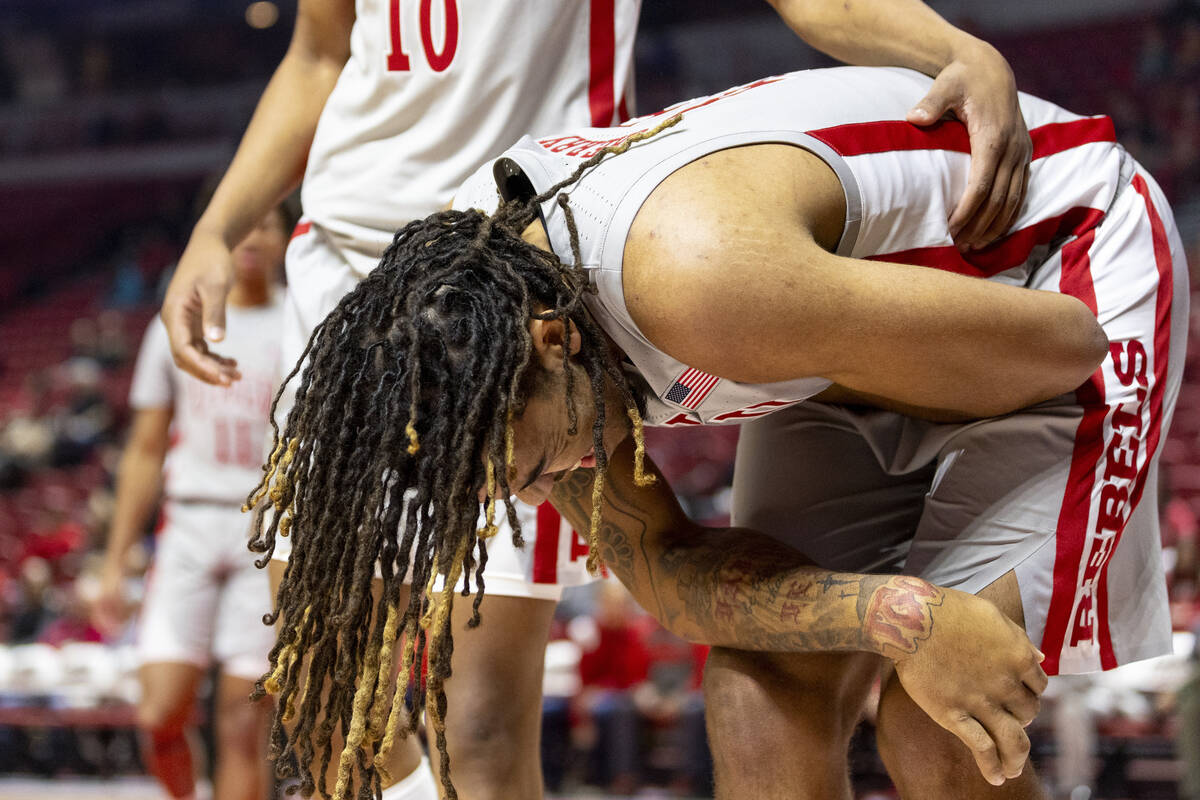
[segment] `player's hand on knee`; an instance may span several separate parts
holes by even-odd
[[[984,778],[996,786],[1021,774],[1029,754],[1029,741],[1024,729],[1036,715],[1048,679],[1040,665],[1043,656],[1029,640],[1024,631],[988,601],[960,592],[946,589],[942,605],[935,609],[927,638],[916,642],[912,652],[896,658],[896,673],[908,694],[932,719],[955,735],[969,748]]]
[[[230,248],[221,237],[198,228],[192,234],[168,287],[161,312],[170,342],[174,361],[182,369],[200,379],[212,384],[227,385],[240,378],[235,361],[210,351],[207,343],[221,341],[224,337],[226,299],[232,283],[233,268]]]
[[[966,125],[972,150],[967,188],[948,221],[950,232],[960,249],[986,246],[1004,234],[1017,219],[1026,192],[1032,144],[1018,101],[1014,77],[1006,61],[995,48],[978,40],[972,39],[938,75],[926,96],[910,110],[907,120],[918,125],[932,125],[951,112]]]

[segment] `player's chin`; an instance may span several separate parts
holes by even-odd
[[[526,488],[516,493],[517,499],[526,504],[532,506],[537,506],[548,500],[552,491],[553,483],[551,476],[545,475]]]

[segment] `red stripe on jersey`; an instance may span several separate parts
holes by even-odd
[[[615,102],[614,91],[615,37],[615,0],[591,0],[589,35],[589,106],[592,127],[607,127],[612,124]]]
[[[847,157],[893,151],[916,150],[948,150],[966,153],[970,151],[969,138],[964,124],[953,120],[943,120],[927,127],[920,127],[901,120],[882,120],[860,123],[853,123],[809,131],[809,135],[825,143],[841,156]]]
[[[294,239],[307,233],[311,230],[312,224],[309,220],[302,220],[295,227],[290,239]]]
[[[537,509],[537,529],[532,572],[533,583],[552,584],[557,583],[557,572],[561,516],[550,502],[543,502]]]
[[[1145,441],[1145,459],[1135,479],[1130,498],[1128,515],[1132,515],[1142,496],[1146,480],[1161,437],[1161,426],[1170,347],[1171,310],[1173,299],[1172,260],[1168,238],[1160,215],[1154,205],[1145,178],[1136,174],[1131,185],[1144,199],[1151,228],[1154,255],[1158,276],[1156,303],[1154,343],[1154,382],[1149,391],[1149,428]],[[1113,648],[1108,623],[1107,570],[1112,554],[1119,544],[1122,530],[1116,536],[1098,579],[1097,613],[1098,637],[1102,669],[1112,669],[1118,665]]]
[[[1030,131],[1033,147],[1032,159],[1036,160],[1087,144],[1101,142],[1116,142],[1114,124],[1108,116],[1098,116],[1060,123],[1052,123],[1035,128]]]
[[[1048,675],[1057,675],[1066,633],[1074,607],[1080,573],[1080,565],[1088,538],[1088,524],[1097,467],[1104,457],[1104,426],[1108,411],[1105,401],[1104,370],[1098,369],[1089,380],[1076,390],[1076,400],[1085,410],[1076,433],[1071,463],[1056,529],[1056,548],[1052,591],[1041,647],[1046,657],[1041,665]],[[1060,281],[1060,291],[1084,301],[1094,312],[1097,306],[1088,251],[1094,238],[1094,232],[1063,247]]]
[[[962,254],[953,245],[919,248],[904,251],[868,256],[868,260],[924,266],[973,277],[988,278],[1026,262],[1034,248],[1054,240],[1070,236],[1081,236],[1095,227],[1105,217],[1102,211],[1088,207],[1080,206],[1012,232],[983,249]]]
[[[919,127],[902,120],[885,120],[848,124],[809,131],[808,134],[828,145],[841,156],[846,157],[895,151],[928,150],[945,150],[966,153],[970,153],[970,143],[965,124],[954,120],[943,120],[927,127]],[[1030,133],[1033,144],[1033,159],[1039,159],[1085,144],[1102,141],[1115,142],[1115,131],[1109,117],[1092,117],[1061,123],[1052,123],[1032,129]]]

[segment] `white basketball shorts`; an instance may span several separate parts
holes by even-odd
[[[204,667],[215,661],[229,674],[255,681],[268,669],[268,654],[275,641],[274,629],[261,621],[271,608],[268,574],[254,565],[255,555],[247,549],[251,517],[238,507],[223,504],[166,502],[164,507],[138,628],[137,649],[140,663],[185,662]]]

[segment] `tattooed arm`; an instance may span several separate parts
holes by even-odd
[[[797,552],[756,531],[735,528],[713,529],[696,525],[683,514],[661,474],[652,487],[636,488],[632,478],[632,448],[627,440],[610,458],[598,544],[602,559],[644,606],[675,634],[692,641],[738,649],[796,652],[867,651],[895,660],[898,677],[914,700],[937,722],[968,744],[988,781],[1002,782],[997,750],[1008,764],[1024,764],[1021,729],[1037,714],[1037,698],[1047,685],[1038,654],[1023,630],[985,600],[913,577],[837,573],[811,565]],[[591,511],[591,471],[580,470],[556,484],[551,500],[577,530],[588,530]]]
[[[734,528],[717,529],[698,526],[686,517],[660,473],[654,486],[640,489],[633,484],[626,444],[610,458],[599,539],[600,557],[644,606],[672,631],[689,641],[754,650],[793,651],[871,651],[894,658],[912,652],[931,634],[934,610],[943,603],[946,591],[915,577],[839,573],[813,566],[798,552],[758,532]],[[555,507],[579,530],[587,530],[591,509],[591,471],[580,470],[557,484],[551,497]]]

